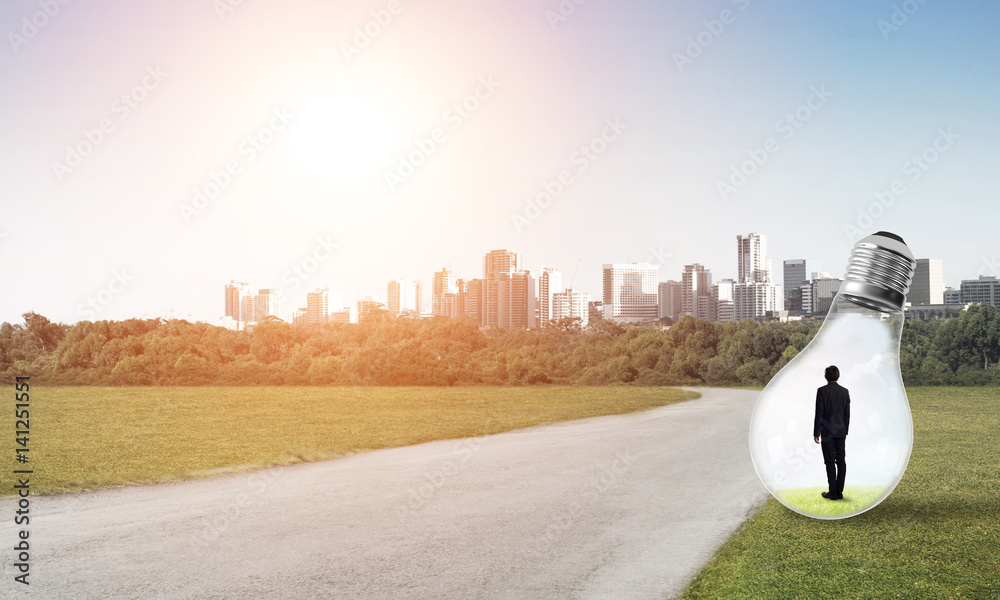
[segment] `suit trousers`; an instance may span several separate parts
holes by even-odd
[[[846,437],[841,437],[837,438],[823,438],[821,442],[821,446],[827,473],[830,494],[841,496],[843,491],[846,472],[845,451],[845,445]]]

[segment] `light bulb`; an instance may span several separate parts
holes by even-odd
[[[913,431],[911,415],[899,368],[899,344],[904,321],[903,308],[915,267],[914,257],[901,237],[882,231],[859,241],[852,250],[847,273],[823,323],[813,340],[770,381],[757,400],[751,422],[749,440],[754,468],[767,489],[788,508],[806,516],[824,519],[848,518],[876,506],[892,492],[905,471],[912,448]],[[827,384],[825,368],[837,366],[841,375],[837,383],[848,390],[850,396],[848,431],[845,441],[846,474],[842,499],[831,500],[820,495],[829,489],[821,445],[813,441],[817,389]]]

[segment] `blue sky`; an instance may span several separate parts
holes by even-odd
[[[460,277],[480,277],[482,254],[499,247],[521,251],[527,267],[557,266],[568,280],[579,261],[575,287],[600,297],[600,264],[651,259],[661,263],[661,279],[678,278],[684,264],[701,262],[718,278],[735,276],[735,235],[764,232],[776,271],[784,258],[813,258],[841,276],[855,235],[886,229],[902,235],[918,257],[943,258],[947,285],[994,271],[997,260],[994,165],[1000,122],[992,108],[1000,79],[996,30],[1000,8],[988,2],[618,2],[586,0],[563,20],[552,20],[560,2],[469,3],[452,0],[269,3],[247,0],[220,14],[213,0],[71,2],[46,19],[38,3],[18,0],[0,6],[5,45],[0,51],[0,261],[9,275],[0,294],[0,320],[16,321],[29,309],[68,323],[84,318],[86,300],[101,296],[97,318],[155,317],[169,314],[214,322],[222,313],[222,283],[235,279],[286,291],[283,313],[302,304],[307,289],[330,286],[350,301],[369,294],[384,296],[386,281],[402,277],[430,282],[432,272],[450,264]],[[544,209],[525,207],[562,177],[569,182]],[[87,148],[87,138],[100,141],[67,172],[67,146]],[[317,268],[297,287],[287,273],[315,258]],[[408,156],[420,162],[407,177],[389,177]],[[194,196],[226,183],[198,209]],[[731,174],[742,167],[753,174],[734,185]],[[25,30],[24,19],[45,24]]]

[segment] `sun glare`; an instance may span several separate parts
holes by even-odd
[[[373,177],[390,162],[393,149],[395,129],[384,101],[376,92],[359,85],[342,84],[314,87],[302,96],[298,105],[292,143],[295,157],[303,175],[320,184],[335,186]]]

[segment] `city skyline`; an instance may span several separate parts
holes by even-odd
[[[658,266],[646,262],[602,264],[603,280],[600,312],[604,318],[626,322],[646,322],[668,316],[675,320],[687,315],[711,321],[726,321],[761,318],[780,309],[794,317],[825,314],[844,279],[821,270],[819,261],[806,258],[782,260],[782,282],[774,280],[773,260],[768,253],[768,236],[757,232],[737,235],[736,278],[723,278],[713,281],[712,271],[699,263],[685,265],[679,281],[661,279]],[[354,302],[327,286],[308,293],[309,304],[322,295],[327,314],[319,314],[304,307],[291,312],[290,318],[271,310],[281,290],[261,290],[254,296],[252,286],[232,280],[225,287],[224,318],[239,312],[240,298],[267,298],[269,310],[262,314],[278,316],[293,323],[356,322],[365,305],[381,304],[391,316],[472,316],[484,325],[508,328],[543,326],[564,316],[589,317],[580,307],[596,296],[574,287],[579,264],[565,286],[559,269],[542,265],[534,276],[519,253],[505,249],[492,249],[482,256],[482,278],[460,278],[447,267],[433,273],[429,304],[420,294],[423,282],[404,279],[389,280],[386,297],[368,295]],[[961,303],[961,290],[943,284],[943,260],[922,258],[915,261],[917,266],[906,303],[924,307]],[[994,285],[986,283],[986,290],[968,293],[993,304]],[[516,304],[522,315],[516,319],[500,316],[502,303],[509,312]],[[262,313],[255,303],[238,314]],[[512,286],[517,286],[519,300],[512,299]],[[955,295],[947,302],[945,289]],[[476,308],[466,306],[475,297]]]
[[[18,276],[0,295],[0,321],[16,322],[32,309],[58,321],[178,316],[211,322],[219,316],[217,286],[231,279],[282,292],[281,310],[303,307],[307,290],[330,286],[351,299],[379,293],[392,277],[430,281],[432,270],[447,266],[462,276],[477,274],[479,254],[492,248],[516,248],[534,275],[542,265],[556,267],[567,277],[581,264],[573,288],[599,296],[603,265],[650,261],[675,280],[687,264],[702,263],[718,277],[733,277],[728,231],[767,231],[776,268],[782,258],[815,258],[831,273],[842,272],[855,239],[881,229],[899,233],[917,255],[942,259],[946,285],[1000,272],[1000,254],[993,231],[1000,209],[993,200],[993,166],[1000,119],[990,103],[1000,82],[1000,52],[993,31],[1000,7],[990,2],[918,3],[915,13],[894,14],[894,4],[851,0],[834,4],[735,1],[586,3],[561,16],[559,5],[525,1],[471,5],[453,0],[400,1],[384,26],[387,2],[329,3],[295,0],[280,4],[244,3],[222,13],[204,0],[152,1],[136,4],[99,0],[67,4],[35,30],[25,26],[40,9],[34,1],[0,5],[0,24],[8,34],[0,59],[6,85],[0,104],[0,263]]]
[[[433,272],[429,300],[423,296],[423,280],[398,279],[389,280],[386,295],[370,294],[351,300],[332,286],[318,287],[304,291],[303,307],[295,308],[279,303],[285,295],[281,289],[263,288],[233,279],[225,285],[224,307],[221,318],[195,320],[216,324],[235,324],[259,321],[262,316],[273,315],[292,323],[323,323],[337,313],[336,321],[356,322],[362,305],[381,304],[393,317],[403,314],[460,316],[464,311],[451,303],[436,309],[440,293],[458,297],[472,281],[483,282],[493,254],[504,258],[500,271],[531,273],[531,269],[522,269],[523,259],[519,253],[506,250],[490,250],[483,258],[484,270],[481,278],[460,278],[448,267]],[[806,289],[794,295],[793,302],[801,303],[791,310],[801,310],[804,302],[806,312],[824,313],[843,278],[818,269],[821,263],[814,259],[782,259],[783,279],[779,282],[773,279],[772,261],[767,253],[767,234],[736,234],[739,249],[736,272],[741,272],[748,267],[746,258],[762,256],[768,263],[763,269],[749,269],[748,281],[758,278],[773,288],[779,309],[788,311],[789,290]],[[678,280],[663,280],[657,265],[638,262],[601,265],[606,278],[609,267],[650,267],[656,284],[658,318],[665,316],[663,294],[671,285],[677,287],[676,295],[674,316],[689,315],[708,320],[732,320],[719,317],[717,302],[721,299],[737,303],[728,309],[736,320],[771,311],[766,305],[741,313],[738,305],[739,283],[732,278],[713,279],[711,270],[698,263],[685,266]],[[934,258],[919,258],[907,302],[917,305],[961,304],[958,286],[949,286],[942,276],[943,260]],[[542,266],[532,278],[534,282],[537,324],[547,323],[544,296],[549,276],[555,279],[549,296],[567,291],[593,298],[600,298],[577,286],[569,288],[562,283],[562,273],[557,268]],[[750,236],[757,239],[755,249],[745,250]],[[729,290],[719,297],[718,283],[725,283]],[[817,297],[816,285],[830,282]],[[407,300],[400,300],[401,290],[406,287]],[[791,283],[787,279],[790,272],[795,273],[796,281]],[[993,291],[987,291],[987,302],[991,302]],[[936,276],[927,276],[928,264]],[[185,318],[177,315],[162,315],[167,318]],[[949,292],[955,294],[950,302],[946,299]],[[756,250],[762,239],[764,251]],[[575,281],[579,264],[572,274]],[[806,281],[797,280],[804,272]],[[698,305],[699,298],[707,304]]]

